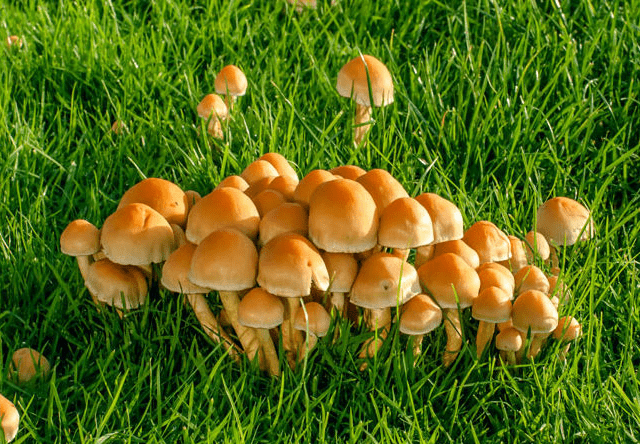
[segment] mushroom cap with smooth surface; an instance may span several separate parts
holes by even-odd
[[[335,180],[336,176],[325,170],[321,169],[317,169],[309,172],[300,180],[294,192],[293,200],[298,203],[308,208],[311,196],[317,187],[321,184],[328,181]]]
[[[316,302],[306,302],[303,307],[300,307],[296,310],[293,323],[295,329],[307,332],[311,335],[318,337],[324,337],[328,332],[331,321],[331,317],[325,308],[320,304]]]
[[[548,293],[550,287],[548,279],[542,270],[534,265],[527,265],[521,269],[514,275],[515,283],[515,290],[516,294],[520,294],[528,290],[537,290],[543,293]]]
[[[543,261],[548,259],[550,255],[550,247],[545,237],[540,233],[531,230],[526,234],[525,239],[525,252],[527,259],[529,263],[533,263],[536,255],[540,257]]]
[[[234,96],[244,96],[248,85],[247,78],[241,69],[234,65],[227,65],[220,70],[215,79],[215,89],[218,94]]]
[[[337,90],[340,95],[347,98],[351,98],[359,104],[365,106],[385,106],[394,102],[394,89],[392,77],[388,69],[381,61],[370,55],[359,55],[345,64],[339,71],[337,79]]]
[[[72,257],[93,255],[100,251],[100,231],[91,223],[82,219],[78,219],[69,223],[61,235],[60,240],[61,252]]]
[[[259,257],[257,280],[260,286],[275,295],[283,297],[298,297],[310,295],[312,285],[325,292],[329,288],[330,281],[327,269],[320,254],[314,245],[305,237],[292,233],[286,233],[273,238],[262,247]]]
[[[132,203],[121,207],[105,219],[102,227],[100,241],[104,253],[111,261],[125,265],[145,265],[164,261],[176,247],[174,233],[169,222],[159,213],[144,203]]]
[[[280,299],[262,288],[256,287],[244,295],[238,306],[238,320],[241,325],[252,328],[265,329],[275,328],[283,323],[284,317],[284,305]]]
[[[480,292],[477,298],[473,301],[472,308],[472,317],[477,320],[497,324],[495,323],[505,322],[510,319],[512,306],[511,300],[511,296],[498,287],[488,287]]]
[[[579,241],[584,241],[590,239],[594,234],[595,230],[593,220],[588,209],[578,202],[570,198],[560,196],[550,199],[541,205],[537,211],[537,223],[536,227],[537,231],[543,234],[550,243],[557,245],[572,245]]]
[[[357,306],[369,309],[379,309],[400,306],[406,302],[421,291],[417,273],[414,267],[397,256],[385,253],[375,253],[362,263],[352,287],[350,302]]]
[[[172,292],[184,294],[205,294],[211,291],[207,288],[199,286],[191,282],[188,277],[191,266],[192,258],[197,246],[194,244],[187,242],[172,253],[167,259],[163,265],[162,272],[161,283],[163,287]]]
[[[431,258],[438,256],[445,253],[454,253],[462,258],[474,269],[480,265],[480,260],[476,251],[468,245],[461,239],[453,240],[441,242],[433,245],[433,251],[431,255]]]
[[[512,311],[512,319],[513,327],[521,332],[526,333],[530,329],[532,334],[545,333],[550,333],[558,326],[558,312],[547,295],[537,290],[528,290],[518,296],[513,304]]]
[[[254,183],[261,179],[268,177],[277,177],[279,174],[276,168],[272,164],[265,160],[258,159],[250,163],[242,172],[240,176],[251,186]]]
[[[159,213],[171,224],[176,224],[182,227],[185,226],[189,208],[189,204],[185,193],[179,186],[172,182],[161,178],[148,178],[139,182],[127,190],[121,198],[117,208],[121,208],[132,203],[142,203],[147,205],[155,210]]]
[[[476,268],[481,284],[480,291],[493,286],[500,288],[508,294],[511,300],[513,298],[515,287],[515,281],[514,277],[507,268],[497,263],[488,262]]]
[[[434,193],[424,193],[414,197],[418,202],[426,208],[430,215],[432,221],[434,236],[434,244],[452,240],[462,239],[464,234],[464,228],[462,215],[458,207],[450,201]]]
[[[392,202],[382,211],[379,224],[378,235],[378,243],[384,247],[405,249],[418,247],[429,244],[433,241],[433,229],[431,219],[428,212],[419,202],[409,197],[401,197]]]
[[[452,253],[445,253],[422,264],[418,270],[419,279],[422,286],[435,300],[443,309],[455,309],[459,306],[463,309],[472,305],[474,299],[478,296],[480,285],[480,280],[476,271],[471,267],[460,257]]]
[[[415,296],[405,303],[402,307],[400,319],[399,329],[402,334],[415,335],[427,334],[439,326],[442,321],[442,311],[432,299],[427,295],[422,293]]]
[[[264,160],[272,164],[278,172],[279,176],[287,177],[293,180],[297,183],[299,179],[297,174],[289,162],[285,157],[278,153],[274,152],[270,152],[260,156],[258,160]]]
[[[273,209],[265,214],[260,221],[259,226],[259,241],[262,246],[275,237],[281,234],[292,232],[306,237],[308,233],[308,212],[301,204],[290,202],[286,202]]]
[[[341,177],[345,179],[356,180],[361,176],[365,174],[366,170],[358,166],[354,165],[344,165],[332,168],[329,172],[333,174]]]
[[[511,254],[511,245],[507,235],[500,230],[496,225],[489,221],[484,220],[475,222],[464,234],[463,240],[477,252],[481,263],[502,261],[508,259]]]
[[[197,110],[198,116],[204,119],[215,118],[225,120],[228,116],[228,110],[227,106],[222,98],[216,94],[207,94],[197,106]]]
[[[553,332],[553,337],[558,340],[568,341],[572,341],[576,339],[580,336],[582,332],[580,323],[572,316],[564,316],[558,320],[558,324],[556,328]]]
[[[495,340],[496,348],[501,351],[516,352],[522,348],[523,342],[522,333],[513,327],[509,327],[501,330],[496,336]]]
[[[523,241],[517,237],[512,235],[507,235],[510,243],[510,250],[511,254],[510,258],[503,261],[497,261],[502,265],[508,269],[513,273],[517,273],[522,267],[526,266],[528,262]]]
[[[397,179],[384,169],[372,169],[365,174],[358,177],[356,181],[364,187],[373,198],[380,213],[384,211],[386,207],[397,199],[404,197],[409,197],[407,192]]]
[[[336,179],[322,184],[318,186],[311,197],[309,208],[309,237],[317,247],[330,252],[345,252],[352,253],[363,252],[376,246],[379,217],[375,202],[371,196],[362,185],[354,181],[346,179]]]
[[[9,371],[9,378],[19,384],[26,384],[38,380],[43,380],[47,378],[50,372],[50,364],[46,357],[35,350],[30,348],[20,348],[13,353]]]
[[[123,265],[113,262],[108,259],[102,259],[91,264],[86,278],[85,285],[91,293],[101,303],[121,309],[131,309],[136,308],[143,304],[146,300],[148,292],[148,285],[144,272],[138,267],[131,265]]]
[[[19,427],[20,415],[14,404],[1,394],[0,395],[0,425],[1,425],[5,441],[10,442],[16,437]]]
[[[258,252],[252,240],[243,233],[237,230],[228,228],[213,231],[201,241],[193,253],[188,279],[195,284],[202,287],[220,291],[240,291],[255,287],[258,259]]]
[[[324,261],[331,281],[330,290],[333,292],[348,293],[351,289],[358,272],[358,263],[353,254],[347,253],[335,253],[325,252],[321,254]]]
[[[215,188],[216,189],[227,187],[236,188],[241,191],[244,192],[249,188],[249,184],[241,176],[235,175],[231,175],[224,178]]]

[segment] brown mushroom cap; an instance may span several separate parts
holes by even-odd
[[[89,268],[85,284],[88,289],[96,298],[101,303],[121,309],[131,309],[136,308],[145,303],[148,292],[148,286],[147,281],[143,272],[140,268],[130,265],[123,265],[115,263],[107,259],[102,259],[92,264]]]
[[[356,180],[361,176],[365,174],[366,170],[358,166],[354,165],[345,165],[339,166],[328,171],[333,174],[341,177],[345,179]]]
[[[521,268],[527,265],[527,257],[525,252],[524,245],[523,241],[515,236],[508,235],[510,246],[511,257],[509,259],[502,261],[497,261],[502,265],[508,269],[513,273],[517,273]]]
[[[11,402],[0,393],[0,416],[1,420],[0,424],[2,428],[5,441],[10,442],[14,439],[17,434],[19,427],[19,422],[20,416],[14,404]]]
[[[511,254],[510,250],[511,246],[509,239],[496,225],[489,221],[477,221],[464,233],[463,240],[477,252],[479,256],[481,264],[487,262],[496,262],[505,260],[509,258]]]
[[[325,252],[321,254],[325,263],[331,282],[329,290],[333,292],[348,293],[351,289],[358,272],[358,263],[353,254],[345,253],[335,253]]]
[[[346,179],[336,179],[322,184],[317,187],[311,198],[309,208],[309,238],[321,249],[332,252],[346,252],[353,253],[365,251],[375,246],[377,242],[377,234],[379,219],[375,203],[373,199],[363,186],[354,181]]]
[[[294,201],[306,207],[308,207],[311,196],[317,187],[322,183],[336,179],[336,177],[328,171],[320,169],[316,169],[311,171],[300,180],[294,192]]]
[[[245,95],[248,83],[245,75],[236,65],[227,65],[220,70],[215,79],[215,89],[218,94],[234,96],[241,96]]]
[[[297,309],[295,313],[293,325],[295,329],[308,332],[308,334],[318,337],[324,337],[327,333],[329,329],[331,321],[331,317],[324,307],[320,304],[316,302],[308,302],[303,305],[305,306]]]
[[[252,200],[256,207],[261,218],[265,215],[272,210],[287,202],[280,192],[272,189],[266,189],[257,194]]]
[[[545,294],[536,290],[528,290],[518,296],[513,304],[512,311],[512,319],[513,327],[521,332],[526,333],[530,328],[532,334],[552,332],[558,326],[558,314],[549,297]]]
[[[555,197],[547,201],[540,206],[537,211],[537,231],[543,234],[547,240],[557,245],[572,245],[579,241],[584,241],[590,239],[593,235],[595,231],[593,220],[589,211],[583,205],[572,199],[565,197]]]
[[[226,119],[228,116],[228,110],[227,106],[224,101],[221,97],[215,94],[207,94],[201,101],[197,106],[197,110],[198,116],[204,119],[208,119],[212,117],[216,117],[222,120]]]
[[[403,304],[421,291],[417,273],[414,267],[396,256],[385,253],[375,253],[363,262],[352,287],[350,302],[357,306],[370,309],[376,309],[392,307]]]
[[[132,203],[119,208],[105,220],[101,231],[100,242],[104,253],[111,261],[126,265],[143,265],[162,262],[168,257],[175,248],[174,233],[168,221],[157,211],[142,203]]]
[[[258,258],[258,254],[255,245],[246,235],[235,229],[221,229],[212,232],[202,240],[193,253],[188,279],[195,284],[202,287],[222,291],[239,291],[255,287]]]
[[[498,287],[488,287],[480,292],[477,298],[473,301],[472,310],[472,317],[477,320],[492,323],[506,322],[510,319],[512,306],[511,300],[511,296]]]
[[[532,230],[527,233],[525,237],[525,253],[528,261],[531,263],[535,260],[535,255],[539,256],[543,260],[547,260],[550,255],[550,247],[545,237],[540,233],[536,232]]]
[[[489,262],[482,265],[493,264],[490,266],[481,266],[476,269],[481,282],[480,291],[490,287],[497,287],[501,289],[510,296],[511,300],[513,297],[515,286],[515,281],[514,277],[507,268],[496,263]]]
[[[289,176],[279,176],[274,178],[269,183],[266,189],[271,189],[280,192],[287,201],[294,201],[294,194],[297,186],[299,182],[297,178],[295,180]]]
[[[330,281],[326,267],[319,252],[309,240],[297,234],[291,233],[286,233],[273,238],[262,247],[259,257],[258,275],[257,280],[259,285],[271,293],[283,297],[297,297],[310,295],[312,284],[322,291],[328,290]]]
[[[306,209],[298,203],[288,202],[282,204],[270,211],[266,213],[260,221],[259,230],[260,244],[264,244],[280,234],[291,232],[307,237],[308,232],[308,213]]]
[[[346,63],[339,71],[337,81],[337,90],[340,95],[347,98],[351,98],[359,104],[366,106],[385,106],[393,103],[394,86],[391,75],[386,66],[380,61],[374,57],[369,55],[360,55]]]
[[[444,198],[436,194],[430,193],[424,193],[415,197],[415,199],[426,208],[430,215],[433,225],[434,239],[433,243],[439,243],[451,240],[462,239],[464,234],[463,219],[460,211],[456,205]]]
[[[442,321],[442,311],[428,295],[424,294],[418,294],[405,303],[402,307],[399,328],[401,333],[411,335],[417,335],[426,334],[438,327]]]
[[[549,292],[549,283],[548,279],[542,270],[532,264],[524,267],[516,273],[514,277],[515,281],[515,288],[516,294],[520,294],[528,290],[536,290],[546,294]]]
[[[473,269],[477,268],[480,264],[479,256],[475,250],[469,246],[462,240],[458,238],[458,240],[445,241],[433,245],[433,250],[431,258],[438,256],[445,253],[453,253],[463,258]]]
[[[241,176],[235,175],[231,175],[223,179],[216,187],[216,189],[227,187],[236,188],[241,191],[244,192],[249,188],[249,184]]]
[[[474,300],[479,294],[480,280],[476,271],[471,267],[460,257],[452,253],[445,253],[426,262],[417,270],[422,286],[437,302],[443,309],[456,309],[459,303],[460,308],[465,308],[471,306]]]
[[[10,379],[20,384],[26,384],[32,381],[43,380],[47,378],[50,371],[50,365],[48,360],[36,350],[29,348],[20,348],[13,353],[9,373]]]
[[[60,239],[61,253],[74,257],[81,256],[88,256],[97,253],[100,249],[100,231],[91,223],[82,219],[78,219],[69,223],[61,235]]]
[[[275,167],[272,164],[265,160],[255,160],[246,167],[240,175],[250,186],[259,180],[269,177],[277,177],[279,174]]]
[[[252,328],[265,329],[275,328],[283,323],[284,317],[284,306],[279,298],[271,294],[262,288],[256,287],[244,295],[238,306],[238,320],[241,325]]]
[[[176,224],[182,227],[185,227],[189,206],[187,197],[180,187],[168,180],[157,178],[148,178],[139,182],[124,193],[118,205],[118,209],[132,203],[142,203],[147,205],[155,210],[159,213],[171,224]]]
[[[191,243],[186,243],[172,253],[165,262],[162,269],[161,283],[163,287],[170,291],[183,294],[205,294],[209,292],[208,288],[199,286],[191,282],[188,277],[191,266],[192,258],[197,246]]]
[[[278,153],[272,152],[263,155],[259,157],[259,160],[264,160],[272,164],[278,172],[279,176],[287,177],[297,183],[299,179],[297,174],[288,161],[285,157]]]
[[[212,232],[224,228],[233,228],[243,233],[254,240],[257,236],[260,217],[257,209],[251,199],[238,189],[231,187],[226,187],[213,190],[194,205],[189,215],[186,230],[187,240],[197,244]]]
[[[512,327],[509,327],[504,329],[499,332],[495,339],[496,348],[501,351],[516,352],[521,349],[523,345],[523,341],[522,334],[516,329]]]
[[[373,198],[380,214],[387,206],[398,198],[409,197],[407,192],[397,179],[395,179],[388,171],[381,169],[374,169],[369,171],[365,174],[358,177],[356,181],[364,187]]]
[[[576,339],[580,336],[582,332],[580,323],[574,318],[570,316],[565,316],[559,319],[558,324],[556,328],[553,332],[553,337],[558,340],[571,341]]]
[[[558,278],[558,276],[549,276],[548,279],[549,285],[549,289],[548,294],[552,297],[557,297],[560,305],[566,304],[572,297],[571,292],[568,287],[566,283]]]
[[[429,244],[433,241],[433,229],[430,216],[426,209],[417,201],[409,197],[405,197],[397,199],[388,205],[381,214],[378,232],[378,243],[384,247],[405,249],[410,248],[414,248]]]

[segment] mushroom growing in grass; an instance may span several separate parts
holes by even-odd
[[[260,156],[258,160],[264,160],[270,163],[274,166],[277,171],[279,176],[287,177],[287,178],[296,183],[299,181],[298,175],[292,167],[289,162],[285,157],[278,153],[274,152],[270,152]]]
[[[188,274],[190,270],[192,258],[197,245],[190,243],[185,243],[171,254],[163,265],[161,283],[163,287],[172,292],[180,294],[184,294],[206,335],[216,343],[221,343],[235,359],[238,355],[238,351],[231,339],[219,324],[215,316],[209,307],[205,295],[210,292],[208,288],[201,287],[191,282],[188,278]]]
[[[215,138],[222,139],[224,136],[222,129],[221,121],[228,119],[228,110],[227,106],[222,98],[215,94],[207,94],[197,106],[197,111],[200,118],[204,119],[207,125],[207,130],[208,134]]]
[[[535,264],[535,258],[538,257],[544,261],[548,259],[550,255],[550,247],[545,237],[540,233],[530,230],[525,237],[525,253],[529,264]]]
[[[172,182],[161,178],[147,178],[137,183],[126,191],[122,196],[118,205],[118,209],[132,203],[142,203],[147,205],[155,210],[159,213],[171,224],[176,224],[183,228],[186,226],[186,222],[189,209],[189,202],[186,194],[179,186]]]
[[[134,309],[145,303],[148,293],[148,288],[147,279],[143,271],[138,267],[131,265],[121,265],[106,258],[95,262],[90,266],[85,285],[94,298],[101,304],[114,307],[118,313],[120,317],[123,317],[123,311]]]
[[[527,265],[527,258],[523,241],[515,236],[511,235],[507,235],[510,243],[510,248],[511,256],[507,259],[503,261],[498,262],[513,273],[517,273],[520,269]]]
[[[511,295],[497,287],[488,287],[480,292],[477,298],[473,301],[472,308],[472,317],[479,321],[479,325],[476,338],[476,345],[477,357],[480,358],[492,339],[495,331],[495,325],[501,322],[505,322],[509,320],[511,316]]]
[[[401,197],[388,204],[381,214],[378,233],[378,244],[384,247],[393,249],[393,252],[405,260],[409,257],[409,249],[415,248],[429,244],[434,240],[432,223],[430,216],[426,209],[417,201],[409,197]]]
[[[421,347],[424,336],[439,326],[442,322],[442,311],[428,295],[424,294],[418,294],[412,298],[402,306],[399,328],[400,332],[411,336],[411,340],[409,344],[412,348],[413,354],[416,359],[421,354]]]
[[[16,436],[18,431],[20,416],[14,404],[1,394],[0,395],[0,424],[2,428],[4,439],[7,443],[12,441]]]
[[[247,78],[241,69],[234,65],[227,65],[220,70],[215,79],[215,92],[225,97],[225,103],[229,110],[233,110],[237,97],[244,96],[248,85]]]
[[[255,329],[256,335],[260,344],[258,348],[245,351],[249,360],[254,360],[256,353],[262,352],[262,357],[258,360],[265,363],[267,369],[272,376],[280,376],[280,371],[279,358],[272,339],[269,332],[270,329],[275,328],[281,325],[284,319],[284,307],[280,299],[261,288],[257,287],[248,292],[242,299],[238,306],[238,322],[244,326]]]
[[[324,252],[322,256],[328,271],[331,282],[329,290],[331,291],[330,301],[330,305],[337,315],[337,316],[346,317],[346,306],[345,302],[348,294],[350,292],[358,271],[358,264],[353,254],[347,253],[336,253]]]
[[[330,327],[331,319],[329,314],[322,305],[316,302],[308,302],[297,309],[294,319],[294,329],[305,332],[306,336],[305,342],[301,345],[301,349],[298,355],[298,360],[301,361],[305,359],[316,345],[319,337],[325,337]]]
[[[381,61],[370,55],[359,55],[347,63],[340,69],[337,79],[337,91],[342,97],[350,98],[356,102],[356,114],[354,122],[354,144],[359,145],[371,126],[371,120],[372,106],[380,107],[390,105],[394,100],[394,89],[392,77],[388,69]]]
[[[515,293],[518,295],[527,291],[528,290],[536,290],[546,294],[548,293],[550,288],[548,279],[542,270],[534,265],[527,265],[518,271],[514,276],[515,284]]]
[[[501,330],[496,337],[496,347],[499,351],[502,362],[511,365],[516,365],[516,353],[522,349],[523,345],[523,333],[512,327],[508,327]]]
[[[400,307],[421,291],[417,273],[414,267],[399,257],[386,253],[375,253],[364,261],[352,286],[350,302],[357,306],[365,309],[364,314],[365,321],[369,329],[374,332],[374,337],[364,344],[359,357],[370,358],[375,356],[387,335],[391,321],[391,307]]]
[[[474,300],[478,296],[480,285],[480,280],[476,271],[461,258],[453,253],[446,253],[430,260],[421,265],[418,271],[420,282],[427,293],[431,295],[443,311],[444,322],[447,335],[447,342],[443,360],[444,366],[447,367],[453,363],[457,357],[462,345],[462,332],[460,318],[460,311],[471,306]]]
[[[50,365],[48,360],[36,350],[29,348],[20,348],[13,353],[9,371],[9,378],[20,385],[27,384],[33,381],[45,380],[48,376],[50,372]]]
[[[565,316],[560,318],[557,326],[553,333],[553,337],[557,340],[561,341],[564,345],[560,351],[558,357],[559,361],[565,361],[571,342],[576,340],[582,334],[581,326],[577,320],[570,316]]]
[[[512,311],[512,326],[525,335],[530,332],[531,336],[531,340],[527,357],[534,358],[539,352],[545,339],[554,331],[558,324],[558,313],[551,300],[546,294],[536,290],[528,290],[518,296],[513,304]]]
[[[61,252],[66,255],[76,257],[79,269],[84,280],[86,280],[89,267],[94,261],[93,256],[100,251],[100,231],[91,223],[82,219],[78,219],[69,223],[61,235],[60,240]],[[97,299],[93,302],[97,304]]]
[[[489,221],[484,220],[475,222],[465,233],[462,240],[477,252],[480,260],[480,264],[488,262],[495,262],[507,260],[511,255],[511,244],[506,234],[501,231],[496,225]]]

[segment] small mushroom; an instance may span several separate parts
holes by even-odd
[[[560,319],[556,328],[553,332],[553,337],[565,344],[560,351],[558,357],[559,361],[565,361],[571,342],[576,340],[582,334],[581,326],[577,320],[570,316],[565,316]]]
[[[36,350],[29,348],[22,348],[17,350],[13,353],[9,371],[9,375],[10,379],[21,385],[28,384],[37,381],[46,379],[50,372],[50,365],[47,359]]]
[[[19,423],[20,416],[14,404],[1,394],[0,395],[0,424],[4,433],[4,438],[7,443],[12,441],[18,433]]]
[[[301,361],[305,359],[316,345],[319,337],[323,337],[327,334],[332,319],[323,306],[316,302],[308,302],[297,309],[294,319],[294,329],[306,332],[306,339],[298,355],[298,360]]]
[[[225,136],[222,130],[221,121],[228,119],[228,110],[227,106],[222,98],[215,94],[207,94],[197,106],[197,110],[199,117],[203,118],[207,123],[207,128],[208,134],[216,138],[221,139]]]
[[[233,110],[237,97],[245,95],[248,83],[245,75],[236,65],[227,65],[221,69],[215,79],[215,92],[225,97],[225,103],[229,110]]]
[[[415,358],[419,356],[421,352],[421,346],[424,336],[439,326],[442,322],[442,311],[428,295],[424,294],[418,294],[411,299],[402,306],[399,328],[400,332],[411,336],[410,344]]]

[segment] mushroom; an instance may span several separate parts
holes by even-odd
[[[474,223],[465,233],[462,240],[477,252],[480,260],[480,264],[487,262],[495,262],[507,260],[511,254],[511,244],[506,234],[501,231],[496,225],[489,221],[483,220]]]
[[[391,75],[387,68],[381,61],[370,55],[359,55],[347,63],[340,69],[337,79],[337,91],[342,97],[350,98],[356,102],[356,114],[354,122],[354,143],[358,146],[369,129],[371,118],[372,106],[382,107],[393,103],[394,86]]]
[[[387,248],[393,248],[394,254],[398,254],[405,261],[409,255],[409,249],[415,248],[429,244],[433,241],[433,229],[431,219],[426,209],[417,201],[409,197],[402,197],[395,200],[387,206],[381,213],[378,234],[378,244]]]
[[[528,290],[518,296],[513,304],[512,311],[512,319],[513,327],[524,334],[531,333],[531,341],[527,355],[528,358],[534,358],[539,352],[544,341],[554,330],[558,324],[558,313],[547,295],[537,290]]]
[[[518,295],[532,289],[544,293],[548,293],[550,287],[548,279],[542,270],[534,265],[527,265],[518,271],[514,276],[515,282],[515,293]]]
[[[249,188],[249,184],[241,176],[235,175],[230,175],[223,179],[215,188],[216,189],[227,187],[236,188],[241,191],[244,192]]]
[[[238,96],[245,96],[248,83],[245,75],[236,65],[227,65],[220,70],[215,79],[215,89],[216,93],[225,96],[225,103],[229,110],[233,110],[234,105]]]
[[[207,125],[207,130],[208,134],[216,138],[221,139],[225,136],[222,130],[221,121],[228,119],[228,110],[227,106],[221,97],[215,94],[207,94],[197,106],[197,111],[200,118],[204,119]]]
[[[258,159],[249,164],[242,172],[240,176],[251,186],[254,183],[262,179],[269,177],[277,177],[279,174],[277,170],[269,161],[263,160]]]
[[[496,287],[488,287],[481,291],[478,296],[473,302],[472,307],[472,317],[479,321],[479,325],[476,338],[476,345],[477,357],[480,358],[487,346],[492,341],[496,323],[505,322],[509,320],[511,316],[511,295],[500,288]]]
[[[336,176],[325,170],[319,169],[311,171],[302,178],[297,185],[294,191],[293,200],[306,208],[308,208],[310,200],[312,194],[319,185],[325,182],[335,180]]]
[[[80,272],[84,280],[86,280],[89,268],[94,261],[93,255],[100,251],[100,231],[91,223],[82,219],[78,219],[70,222],[60,236],[60,244],[62,253],[76,258]],[[94,298],[94,303],[98,304],[98,301]]]
[[[509,271],[507,268],[497,263],[491,262],[487,262],[475,268],[481,281],[480,292],[489,287],[494,286],[499,288],[509,295],[509,298],[512,299],[514,294],[515,284],[515,278]]]
[[[434,245],[444,242],[449,241],[462,239],[464,234],[463,218],[461,213],[457,206],[448,200],[434,193],[424,193],[414,197],[418,202],[427,209],[431,218],[434,236],[433,245],[418,248],[416,255],[416,267],[420,267],[425,262],[430,259],[433,254]]]
[[[325,337],[330,327],[331,318],[323,306],[316,302],[308,302],[297,309],[294,319],[294,329],[306,332],[306,338],[304,343],[301,347],[298,357],[299,362],[307,358],[311,351],[316,345],[319,337]]]
[[[260,156],[258,160],[264,160],[270,163],[274,166],[277,171],[279,176],[282,176],[288,178],[296,183],[299,181],[298,175],[295,171],[291,166],[286,158],[280,154],[275,152],[270,152]]]
[[[265,214],[260,221],[259,226],[259,242],[262,246],[278,235],[290,232],[296,233],[305,237],[308,235],[308,211],[298,203],[288,202],[282,204]]]
[[[516,353],[521,350],[524,344],[523,343],[522,333],[512,327],[506,327],[500,331],[496,337],[496,347],[499,351],[502,362],[511,365],[516,365]]]
[[[503,261],[497,261],[502,265],[508,269],[513,273],[517,273],[521,268],[527,265],[527,259],[524,247],[523,241],[515,236],[509,235],[507,236],[510,243],[510,248],[511,256],[507,259]]]
[[[331,291],[330,304],[338,316],[346,316],[346,298],[351,289],[358,272],[358,264],[353,254],[347,253],[339,253],[323,252],[322,256],[328,271],[331,283],[329,289]]]
[[[113,262],[106,258],[93,263],[89,268],[85,285],[97,302],[101,304],[112,306],[116,309],[121,318],[123,315],[122,311],[136,308],[145,303],[148,292],[147,278],[142,270],[138,267],[131,265],[124,265]]]
[[[577,320],[570,316],[565,316],[560,318],[557,326],[553,333],[554,338],[565,344],[560,351],[558,357],[560,361],[565,361],[570,347],[570,342],[574,341],[582,334],[581,326]]]
[[[415,265],[418,267],[428,260],[445,253],[453,253],[463,258],[473,269],[477,268],[480,264],[478,253],[474,249],[468,246],[463,240],[460,239],[456,240],[451,240],[425,246],[418,247],[417,250]]]
[[[418,294],[412,298],[402,306],[399,328],[400,332],[412,336],[410,343],[415,359],[421,354],[421,346],[424,336],[439,326],[442,322],[442,311],[428,295],[424,294]]]
[[[478,297],[480,282],[477,272],[458,256],[452,253],[445,253],[430,260],[421,265],[418,271],[420,282],[427,293],[431,295],[442,309],[447,337],[447,342],[442,364],[447,367],[453,363],[458,356],[462,343],[460,316],[460,311],[472,305],[474,299]]]
[[[47,359],[36,350],[29,348],[20,348],[13,353],[9,371],[9,379],[21,385],[28,384],[34,381],[45,380],[48,376],[50,372],[50,365]]]
[[[284,307],[280,299],[261,288],[258,287],[251,290],[243,297],[238,306],[238,322],[243,326],[255,329],[256,334],[259,343],[259,347],[245,351],[249,359],[253,360],[256,354],[262,352],[262,360],[259,356],[259,361],[264,362],[270,374],[274,376],[280,376],[280,371],[279,358],[269,332],[270,329],[275,328],[281,325],[284,319]]]
[[[20,37],[15,35],[10,35],[12,36],[8,36],[6,42],[7,46],[9,49],[14,48],[20,49],[23,45],[23,41]]]
[[[183,228],[186,226],[187,215],[189,210],[189,203],[187,195],[182,190],[179,186],[170,181],[159,178],[148,178],[139,182],[127,190],[121,198],[117,208],[121,208],[132,203],[142,203],[147,205],[159,213],[171,224],[176,224]]]
[[[14,404],[1,394],[0,395],[0,424],[4,433],[4,438],[7,443],[12,441],[18,433],[19,423],[20,416]]]
[[[525,235],[525,253],[527,258],[527,262],[534,265],[536,256],[545,261],[550,257],[550,247],[544,235],[532,230]]]

